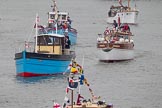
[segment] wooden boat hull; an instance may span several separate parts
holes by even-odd
[[[107,23],[113,23],[113,22],[115,19],[118,23],[118,17],[120,17],[120,23],[124,23],[133,24],[137,24],[137,21],[138,11],[127,11],[129,12],[125,11],[127,12],[119,12],[113,17],[109,17],[108,15],[107,19]]]
[[[71,61],[71,59],[75,57],[75,55],[74,54],[70,55],[58,55],[46,54],[42,54],[29,52],[23,51],[24,52],[16,53],[15,56],[16,68],[17,76],[28,77],[39,76],[50,75],[61,74],[66,72],[70,72],[67,69]]]

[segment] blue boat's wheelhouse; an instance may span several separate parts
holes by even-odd
[[[56,35],[52,34],[50,35],[48,34],[44,34],[37,36],[37,46],[35,50],[35,52],[41,53],[45,53],[54,54],[61,55],[63,54],[64,46],[64,36],[62,35],[54,34]]]

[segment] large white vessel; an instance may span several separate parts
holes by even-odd
[[[108,62],[121,61],[130,60],[134,58],[134,49],[133,51],[134,45],[132,37],[133,36],[131,32],[126,32],[118,30],[110,30],[108,34],[103,34],[105,35],[99,34],[99,36],[97,40],[97,52],[98,52],[97,54],[100,61],[104,62]]]
[[[108,11],[107,23],[113,23],[115,19],[117,22],[124,23],[133,24],[137,24],[137,19],[139,11],[136,9],[136,5],[134,8],[130,7],[130,0],[128,0],[128,4],[127,6],[123,6],[122,4],[118,6],[113,6],[113,4],[110,8],[109,13]]]

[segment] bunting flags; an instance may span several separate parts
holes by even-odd
[[[72,63],[68,66],[70,66],[70,72],[73,74],[81,74],[79,75],[83,74],[83,71],[82,66],[81,66],[78,64],[77,63],[75,60],[72,60]]]
[[[80,81],[80,85],[83,85],[84,77],[83,73],[79,78],[80,79],[79,83]]]
[[[68,97],[69,90],[73,90],[72,91],[77,88],[78,88],[78,85],[82,85],[85,84],[87,86],[90,93],[92,97],[92,101],[97,100],[95,99],[100,99],[100,96],[95,96],[92,89],[90,88],[90,84],[89,84],[87,79],[85,78],[83,73],[81,74],[78,70],[77,74],[71,72],[68,78],[67,79],[68,83],[68,87],[66,87],[66,92],[63,105],[61,106],[64,108],[66,108],[68,102],[69,103],[70,103],[70,99]],[[81,101],[83,100],[80,100],[85,98],[82,96],[81,97],[80,90],[80,86],[79,89],[77,100],[76,102],[78,102],[75,104],[80,105],[81,105]],[[76,64],[73,64],[69,65],[71,68],[75,65],[76,67]],[[57,106],[56,104],[54,108],[58,108],[59,106]],[[75,62],[74,60],[73,63]],[[82,67],[81,68],[83,71]],[[79,66],[80,68],[80,65]]]
[[[79,99],[84,99],[84,97],[83,97],[79,94],[78,93],[77,104],[77,105],[81,105],[80,101],[82,101]]]

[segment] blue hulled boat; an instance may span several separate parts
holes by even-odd
[[[66,72],[70,72],[68,70],[68,67],[72,59],[75,58],[75,52],[70,49],[66,49],[65,46],[65,35],[57,34],[57,32],[55,33],[51,33],[39,34],[38,31],[39,31],[37,28],[40,26],[37,24],[37,20],[39,19],[36,19],[36,33],[33,50],[30,49],[32,49],[29,44],[29,42],[27,43],[26,41],[25,46],[25,50],[19,51],[19,52],[15,54],[16,70],[18,76],[26,77],[39,76],[48,75],[61,74]]]

